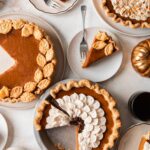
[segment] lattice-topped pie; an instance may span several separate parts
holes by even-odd
[[[41,130],[64,126],[69,125],[77,125],[76,135],[77,139],[76,150],[107,150],[114,146],[114,141],[119,135],[118,130],[121,126],[121,123],[119,117],[120,116],[118,110],[114,107],[116,107],[116,103],[109,93],[104,89],[100,88],[98,84],[94,84],[85,79],[80,81],[70,81],[65,84],[61,83],[57,85],[50,92],[54,99],[58,102],[61,107],[69,113],[70,117],[65,114],[51,105],[48,101],[44,100],[37,109],[36,116],[34,122],[36,130]]]
[[[87,54],[85,61],[83,63],[82,67],[85,68],[86,68],[95,62],[113,54],[115,52],[119,50],[119,48],[116,43],[112,38],[113,37],[109,36],[106,32],[99,31],[96,35],[93,42],[91,47]]]
[[[56,64],[55,51],[52,43],[49,38],[46,34],[40,27],[33,23],[19,19],[21,20],[0,20],[0,61],[4,60],[1,64],[4,63],[3,66],[7,66],[8,61],[7,63],[4,58],[9,56],[10,60],[13,60],[13,65],[5,70],[0,70],[0,101],[11,102],[29,102],[35,99],[37,94],[38,95],[44,90],[51,84]]]
[[[132,28],[139,28],[137,27],[146,28],[150,28],[150,1],[148,0],[102,0],[102,6],[105,10],[107,15],[112,18],[115,22],[120,23],[126,26],[128,26]]]
[[[139,150],[150,150],[150,132],[147,133],[147,134],[143,136],[140,142],[139,146]]]

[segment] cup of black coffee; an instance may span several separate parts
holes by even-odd
[[[150,121],[150,92],[138,92],[136,93],[135,93],[131,96],[129,100],[128,105],[130,111],[134,116],[135,117],[143,121]]]

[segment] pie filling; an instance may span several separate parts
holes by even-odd
[[[150,4],[149,0],[106,0],[106,5],[108,8],[111,14],[112,13],[117,15],[116,19],[117,18],[121,18],[125,21],[130,20],[133,22],[131,23],[139,23],[148,22],[149,24],[150,20]]]
[[[0,46],[15,60],[16,64],[17,65],[13,65],[12,67],[1,74],[0,75],[0,87],[2,87],[4,85],[10,88],[12,88],[16,86],[23,86],[26,82],[30,81],[34,81],[34,73],[38,67],[38,65],[36,61],[36,58],[38,54],[39,50],[38,51],[39,42],[32,36],[27,37],[29,38],[23,37],[21,35],[21,30],[17,30],[13,29],[12,31],[7,34],[0,34]]]
[[[78,136],[79,150],[92,150],[93,148],[97,148],[100,144],[100,142],[103,138],[106,131],[106,119],[104,111],[101,107],[101,105],[99,101],[94,99],[92,96],[86,96],[86,95],[81,93],[81,94],[74,93],[69,96],[66,96],[66,95],[61,98],[56,99],[60,106],[69,113],[70,117],[69,117],[59,110],[52,106],[50,110],[49,111],[49,115],[46,119],[46,129],[63,126],[71,124],[72,125],[77,125],[79,128]]]

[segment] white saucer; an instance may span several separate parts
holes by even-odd
[[[1,113],[0,116],[0,150],[3,150],[4,149],[7,142],[8,136],[8,128],[7,123],[5,119],[2,115]]]
[[[75,6],[78,1],[79,0],[69,0],[69,1],[64,3],[57,0],[55,1],[58,1],[60,3],[61,7],[57,9],[55,9],[47,5],[46,4],[44,1],[45,0],[29,0],[34,7],[40,11],[47,13],[56,15],[57,14],[62,14],[67,12]]]
[[[148,132],[149,130],[150,132],[150,124],[143,123],[141,124],[137,124],[133,126],[130,128],[129,129],[122,138],[118,147],[118,150],[138,150],[138,147],[140,143],[140,141],[143,135],[147,134]],[[132,145],[132,149],[131,147]]]
[[[90,44],[91,45],[95,35],[98,31],[106,31],[116,42],[120,49],[120,51],[115,53],[111,56],[103,59],[94,64],[89,67],[85,69],[82,68],[80,56],[80,44],[82,37],[82,32],[77,33],[74,37],[70,43],[67,53],[67,56],[68,62],[73,72],[77,75],[82,78],[88,79],[94,82],[101,82],[107,80],[116,74],[120,67],[122,63],[123,55],[123,53],[121,49],[121,46],[116,36],[112,33],[107,30],[99,28],[100,27],[91,27],[93,28],[88,28],[86,29],[87,35],[87,40],[89,48],[90,48]]]
[[[101,0],[92,0],[94,7],[99,17],[100,17],[110,26],[114,29],[120,32],[121,33],[122,33],[126,35],[138,37],[136,36],[140,37],[141,36],[149,36],[150,34],[150,29],[143,29],[139,28],[135,29],[130,29],[132,28],[126,27],[124,26],[119,23],[114,23],[116,22],[112,21],[112,18],[107,16],[105,12],[104,13],[104,9],[100,6],[101,2]]]

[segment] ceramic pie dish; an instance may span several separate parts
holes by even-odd
[[[131,60],[133,68],[141,75],[145,77],[150,77],[150,39],[147,39],[141,42],[136,45],[132,52]]]
[[[0,39],[1,51],[3,51],[1,54],[1,61],[5,61],[4,57],[4,54],[9,55],[10,59],[14,61],[13,65],[8,67],[7,70],[1,70],[0,79],[0,100],[4,102],[12,102],[10,103],[19,102],[30,102],[36,99],[37,95],[41,94],[46,88],[48,88],[52,81],[54,73],[55,68],[57,63],[55,55],[55,51],[53,47],[53,43],[51,41],[49,37],[44,30],[37,25],[31,22],[25,20],[19,19],[13,20],[5,19],[0,20]]]
[[[37,131],[41,131],[66,125],[75,125],[76,123],[77,129],[76,131],[77,135],[77,140],[76,149],[87,149],[92,150],[96,148],[98,150],[106,150],[114,146],[114,142],[119,136],[119,131],[118,131],[121,126],[120,116],[118,111],[116,108],[116,102],[108,92],[97,84],[92,83],[87,80],[82,80],[78,81],[72,80],[65,83],[59,83],[51,89],[50,93],[53,97],[61,106],[63,108],[70,114],[69,118],[62,113],[51,105],[47,100],[43,100],[36,109],[36,113],[34,121],[34,126]]]
[[[131,28],[150,28],[150,4],[149,0],[114,0],[102,0],[102,8],[103,6],[105,13],[106,11],[107,16],[112,18],[112,20],[125,26],[127,26]]]

